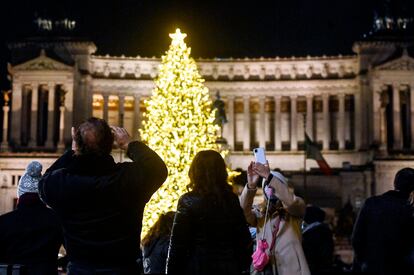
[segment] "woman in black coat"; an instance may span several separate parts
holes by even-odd
[[[224,160],[218,152],[211,150],[199,152],[194,158],[189,171],[190,182],[189,187],[192,191],[185,194],[179,200],[171,236],[169,252],[167,260],[167,274],[239,274],[248,273],[251,260],[251,239],[247,224],[237,196],[233,192],[227,181],[228,176]]]

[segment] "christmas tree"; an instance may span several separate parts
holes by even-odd
[[[145,101],[146,111],[144,115],[143,129],[140,130],[142,140],[158,153],[167,165],[169,172],[167,180],[157,192],[153,195],[144,212],[143,229],[143,236],[158,218],[160,214],[175,210],[179,197],[189,191],[185,188],[189,182],[188,171],[192,160],[199,151],[209,149],[218,149],[216,143],[218,127],[214,124],[215,114],[211,109],[212,105],[208,89],[203,85],[204,81],[201,77],[194,59],[190,57],[191,49],[187,47],[184,41],[186,34],[177,29],[175,33],[171,34],[172,42],[167,52],[162,58],[158,76],[155,80],[155,88],[150,99]]]

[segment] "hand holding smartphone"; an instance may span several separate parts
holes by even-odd
[[[265,165],[267,164],[267,162],[265,154],[265,149],[261,147],[258,147],[253,149],[253,153],[255,158],[255,162],[258,163]],[[264,179],[264,178],[258,174],[259,176],[259,182],[262,182],[263,185]]]
[[[267,164],[265,153],[265,149],[261,147],[253,149],[253,152],[255,157],[255,161],[262,164]]]

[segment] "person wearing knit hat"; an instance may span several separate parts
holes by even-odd
[[[303,199],[295,195],[293,186],[290,186],[287,180],[281,173],[270,170],[269,163],[264,164],[257,162],[251,162],[247,169],[247,183],[244,188],[240,197],[240,204],[243,210],[246,220],[250,226],[256,227],[256,250],[253,255],[253,259],[254,273],[261,274],[296,275],[311,275],[309,268],[301,243],[302,237],[300,226],[305,213],[306,205]],[[265,180],[263,184],[263,201],[257,205],[253,205],[254,200],[261,178]],[[269,260],[260,261],[261,257]],[[262,255],[267,255],[267,257],[262,257]]]
[[[30,274],[57,275],[57,263],[58,253],[63,241],[63,236],[62,227],[59,219],[55,212],[44,204],[40,199],[38,192],[38,183],[41,177],[42,165],[36,161],[31,161],[27,167],[25,172],[19,181],[18,190],[17,189],[18,202],[15,210],[0,216],[0,263],[15,264],[21,265],[21,274]]]
[[[365,202],[358,215],[354,228],[352,236],[352,243],[354,250],[354,271],[380,275],[393,274],[414,274],[412,263],[410,263],[410,254],[413,250],[414,238],[414,209],[410,201],[414,187],[414,169],[410,168],[403,168],[396,173],[394,181],[394,190],[391,190],[381,195],[368,198]]]
[[[17,192],[17,196],[20,197],[24,194],[27,193],[38,193],[38,184],[41,176],[42,168],[42,164],[37,161],[31,161],[27,167],[25,172],[22,176],[19,181]]]

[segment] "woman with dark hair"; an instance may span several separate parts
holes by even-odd
[[[167,262],[167,274],[239,274],[248,273],[250,264],[251,248],[251,240],[249,230],[237,197],[233,192],[227,181],[228,176],[224,160],[218,152],[211,150],[199,152],[194,158],[189,171],[190,183],[188,187],[191,191],[183,195],[178,202],[177,211],[171,236],[169,252]]]
[[[161,215],[157,221],[150,229],[146,235],[141,242],[142,249],[143,253],[143,265],[145,274],[165,274],[165,269],[169,243],[171,231],[173,223],[175,212],[171,211]]]

